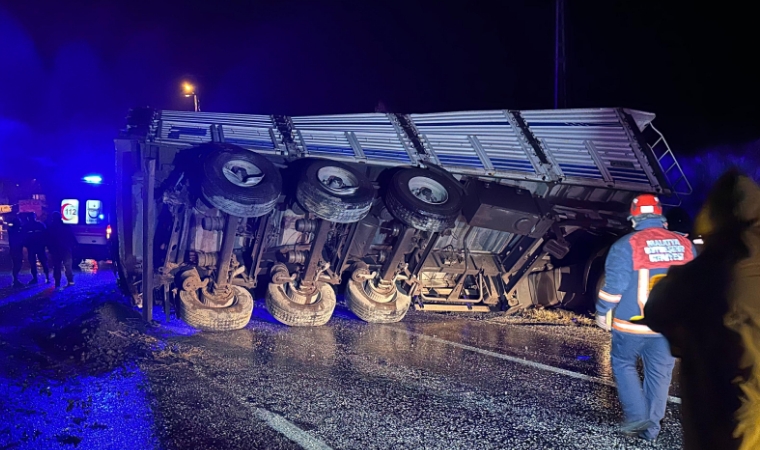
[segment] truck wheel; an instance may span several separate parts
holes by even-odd
[[[600,292],[606,283],[606,271],[605,273],[604,269],[599,277],[596,281],[596,287],[594,293],[596,295],[594,298],[594,303],[598,297],[599,292]]]
[[[386,194],[385,203],[392,215],[409,226],[419,230],[437,232],[453,227],[463,205],[463,198],[456,180],[433,171],[417,168],[412,168],[399,171],[391,179]]]
[[[307,167],[297,186],[296,198],[300,204],[306,210],[325,220],[338,223],[352,223],[357,222],[366,217],[372,205],[375,194],[375,190],[370,180],[364,175],[345,164],[327,160],[316,160]]]
[[[253,309],[253,299],[251,295],[245,288],[238,286],[231,286],[236,291],[231,306],[220,308],[210,307],[199,300],[197,291],[179,291],[179,315],[182,320],[195,328],[208,331],[230,331],[244,328],[250,320]]]
[[[401,321],[408,311],[411,303],[411,296],[400,293],[397,288],[391,297],[386,300],[378,300],[371,298],[364,289],[363,282],[358,282],[352,279],[348,283],[346,294],[347,303],[350,310],[361,319],[367,322],[374,323],[392,323]]]
[[[201,182],[201,192],[209,203],[220,210],[228,214],[239,217],[257,217],[265,215],[272,211],[282,190],[282,180],[280,172],[267,158],[256,153],[231,144],[214,143],[205,145],[210,149],[203,164],[203,178]]]
[[[285,290],[285,285],[281,284],[270,283],[267,288],[266,299],[266,306],[269,313],[278,321],[288,326],[320,326],[326,324],[331,317],[336,305],[336,295],[331,285],[323,283],[319,288],[318,294],[313,298],[311,303],[304,304],[294,301]]]

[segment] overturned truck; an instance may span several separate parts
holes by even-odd
[[[423,311],[486,312],[496,310],[514,311],[534,305],[582,308],[594,299],[603,275],[604,255],[611,242],[628,230],[627,211],[632,198],[642,192],[655,193],[671,204],[692,190],[664,138],[652,124],[655,114],[622,108],[530,111],[501,110],[420,114],[364,114],[293,117],[132,109],[126,127],[117,139],[117,267],[120,284],[151,319],[154,302],[162,302],[167,316],[173,304],[178,316],[194,327],[211,331],[243,328],[250,321],[256,291],[264,296],[269,314],[289,326],[318,326],[330,321],[340,292],[352,313],[369,323],[401,321],[410,307]]]

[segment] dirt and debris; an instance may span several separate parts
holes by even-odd
[[[190,363],[191,359],[201,351],[196,347],[185,348],[177,343],[166,345],[163,340],[152,335],[152,328],[148,326],[139,314],[125,302],[108,301],[95,309],[75,318],[64,325],[41,324],[33,328],[29,334],[34,345],[29,342],[22,343],[27,361],[36,362],[40,370],[46,377],[59,380],[78,375],[87,375],[94,376],[108,373],[128,363],[141,363],[154,362],[159,364]]]
[[[56,439],[59,443],[66,444],[74,445],[76,447],[82,440],[82,438],[77,436],[66,434],[62,434],[60,435],[56,435]]]
[[[165,367],[188,359],[180,345],[166,345],[164,340],[151,334],[159,328],[146,324],[139,312],[132,308],[115,287],[112,274],[95,269],[90,273],[80,273],[75,286],[59,291],[45,285],[13,290],[7,286],[5,273],[0,272],[0,357],[4,362],[0,367],[0,415],[7,426],[0,433],[0,449],[73,448],[159,448],[152,427],[149,389],[146,389],[144,368],[152,366]]]
[[[500,312],[480,313],[472,315],[457,313],[438,313],[438,315],[447,317],[477,321],[485,321],[493,324],[512,325],[537,325],[579,327],[595,327],[596,323],[593,313],[580,313],[549,307],[537,307],[535,308],[527,308],[511,313]]]
[[[107,302],[95,310],[84,314],[62,328],[50,330],[39,330],[33,337],[47,363],[45,369],[60,376],[69,376],[75,373],[93,375],[106,373],[136,357],[144,357],[150,355],[157,342],[155,338],[145,334],[145,325],[138,314],[123,303]]]
[[[581,314],[565,310],[553,308],[528,308],[511,315],[500,314],[499,316],[485,319],[493,323],[517,324],[521,323],[532,324],[551,324],[555,325],[559,324],[563,325],[585,327],[590,327],[595,326],[595,321],[592,314]]]

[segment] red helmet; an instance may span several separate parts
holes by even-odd
[[[631,217],[635,217],[645,214],[662,215],[662,207],[658,197],[652,194],[643,194],[636,197],[632,202],[630,210]]]

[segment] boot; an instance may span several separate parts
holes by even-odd
[[[640,421],[629,422],[623,425],[618,430],[623,434],[630,437],[634,437],[640,435],[653,425],[649,420],[644,420]]]
[[[38,284],[38,280],[36,277],[34,278],[30,281],[29,280],[28,285],[34,285]]]
[[[18,279],[14,279],[12,287],[13,286],[15,288],[20,288],[24,286]]]

